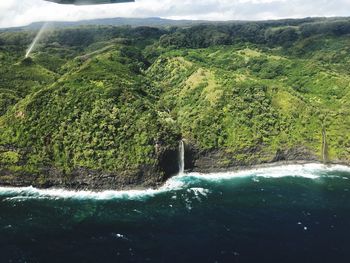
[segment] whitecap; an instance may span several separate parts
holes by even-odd
[[[195,195],[196,196],[207,196],[210,191],[209,189],[201,188],[197,187],[193,187],[193,188],[188,189],[193,192]]]
[[[337,165],[333,165],[315,164],[312,163],[308,164],[295,164],[279,166],[273,166],[269,167],[257,168],[248,169],[240,171],[234,171],[214,173],[207,174],[203,173],[191,173],[187,175],[205,180],[216,181],[235,178],[253,177],[253,180],[258,181],[258,177],[269,178],[297,177],[312,179],[318,179],[322,177],[337,178],[349,179],[343,176],[341,178],[340,176],[328,175],[329,173],[336,172],[345,172],[350,173],[350,167],[346,166]]]
[[[59,199],[77,199],[81,200],[88,199],[102,200],[117,199],[117,198],[134,200],[143,198],[147,196],[152,196],[157,193],[158,190],[148,189],[150,190],[141,190],[119,191],[105,191],[101,192],[85,191],[76,191],[60,189],[39,189],[32,187],[15,188],[11,187],[9,188],[5,187],[0,188],[0,194],[4,196],[11,196],[6,199],[12,200],[19,199],[17,200],[30,199],[38,199],[42,198]]]
[[[217,182],[228,179],[249,177],[256,178],[262,177],[267,178],[296,177],[301,177],[311,179],[318,179],[323,177],[348,179],[348,177],[332,175],[331,172],[346,172],[350,174],[350,167],[346,166],[336,165],[329,166],[321,164],[298,164],[296,165],[288,165],[250,169],[240,171],[236,171],[206,174],[200,173],[191,173],[178,175],[171,178],[161,187],[157,189],[135,190],[93,192],[95,191],[76,191],[60,189],[39,189],[32,187],[0,187],[0,196],[6,197],[6,200],[23,201],[29,199],[70,199],[85,200],[89,199],[100,200],[123,199],[132,200],[145,200],[162,193],[172,192],[185,189],[189,189],[194,192],[196,196],[207,196],[210,190],[194,186],[197,182],[206,181],[212,181]]]
[[[79,191],[60,189],[40,189],[32,187],[0,187],[0,196],[4,196],[8,197],[4,200],[11,201],[24,201],[30,199],[59,199],[92,200],[110,200],[115,199],[138,200],[144,200],[148,198],[153,197],[158,194],[179,190],[185,188],[185,183],[181,181],[181,177],[173,177],[166,182],[163,186],[158,189],[132,190],[125,190],[117,191],[113,190],[97,192],[95,191]]]

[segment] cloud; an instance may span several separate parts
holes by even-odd
[[[291,18],[311,16],[346,16],[350,15],[350,0],[181,0],[138,0],[134,3],[129,3],[109,5],[89,6],[74,6],[60,5],[40,0],[0,0],[0,27],[22,26],[37,21],[63,20],[64,21],[75,21],[83,19],[89,19],[113,17],[159,17],[181,19],[235,20],[257,20],[292,17]]]

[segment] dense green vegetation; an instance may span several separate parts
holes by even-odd
[[[47,32],[29,59],[23,59],[25,52],[36,32],[0,32],[0,167],[9,171],[39,172],[42,167],[55,167],[66,173],[80,167],[113,172],[137,169],[145,165],[157,166],[165,150],[176,151],[179,139],[184,138],[200,151],[209,152],[214,150],[224,152],[229,164],[231,158],[246,163],[273,161],[277,152],[292,149],[301,149],[308,152],[321,161],[350,162],[350,20],[345,18],[334,19],[313,19],[221,24],[209,24],[170,28],[91,26],[53,30]]]

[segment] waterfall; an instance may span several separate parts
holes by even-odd
[[[48,23],[46,21],[46,24],[45,22],[39,31],[31,44],[28,49],[26,53],[25,58],[27,58],[33,50],[40,39],[47,28],[48,27]]]
[[[180,175],[184,174],[185,166],[185,147],[184,142],[182,139],[179,144],[179,159],[178,157],[179,163],[179,173]]]
[[[322,131],[322,154],[323,162],[326,163],[327,163],[328,159],[328,148],[327,139],[326,130],[323,126]]]

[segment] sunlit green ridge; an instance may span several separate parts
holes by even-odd
[[[177,174],[179,141],[183,138],[185,145],[185,168],[194,170],[217,169],[288,160],[301,160],[349,164],[350,148],[350,116],[349,112],[350,80],[349,73],[350,55],[350,23],[348,19],[313,19],[242,23],[212,24],[171,28],[91,26],[48,31],[29,58],[21,60],[36,32],[0,32],[0,164],[0,181],[11,184],[14,179],[21,185],[33,181],[38,186],[66,182],[74,178],[85,180],[84,174],[105,174],[123,181],[121,187],[131,184],[162,182],[171,175]],[[56,175],[60,178],[58,182],[51,182]]]

